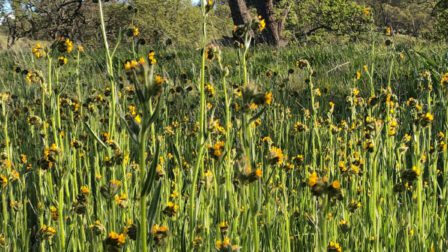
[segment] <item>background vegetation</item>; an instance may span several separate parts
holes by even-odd
[[[328,40],[328,35],[342,37],[347,36],[353,39],[362,39],[365,32],[372,29],[382,31],[388,26],[392,27],[394,33],[433,40],[446,39],[447,10],[445,1],[430,0],[426,1],[409,0],[379,1],[321,0],[317,1],[307,0],[296,1],[278,0],[263,1],[223,0],[216,3],[214,12],[210,14],[209,36],[217,41],[232,36],[233,23],[231,17],[235,18],[236,14],[231,12],[229,5],[234,2],[248,9],[247,17],[255,17],[261,10],[259,6],[261,2],[270,2],[274,9],[272,21],[283,21],[280,33],[281,39],[294,43],[316,42],[321,43]],[[97,14],[97,5],[91,1],[56,0],[58,1],[35,0],[19,1],[3,1],[3,30],[9,38],[11,46],[17,39],[24,38],[43,40],[52,40],[60,36],[68,36],[77,41],[94,45],[100,36],[98,29],[99,21]],[[144,39],[149,43],[160,43],[167,39],[180,45],[197,45],[197,39],[200,34],[200,7],[192,5],[190,0],[145,1],[141,0],[129,0],[127,1],[107,1],[105,11],[107,30],[111,38],[117,38],[121,30],[124,34],[131,24],[138,26]]]

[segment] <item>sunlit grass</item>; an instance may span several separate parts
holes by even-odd
[[[164,46],[159,48],[135,47],[136,31],[122,40],[117,49],[104,38],[105,49],[83,48],[65,38],[21,52],[3,52],[4,61],[0,62],[0,105],[1,109],[0,158],[1,223],[0,247],[6,251],[233,251],[444,251],[448,249],[447,230],[448,162],[447,155],[448,113],[447,109],[448,63],[444,45],[427,45],[382,35],[370,42],[275,49],[251,45],[249,33],[243,33],[240,48],[221,48],[208,42],[204,24],[202,50]],[[202,12],[205,25],[208,9],[204,5]],[[384,42],[388,39],[395,42],[387,47]]]

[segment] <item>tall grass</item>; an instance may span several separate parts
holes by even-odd
[[[448,249],[446,204],[448,183],[447,147],[448,124],[447,98],[448,86],[446,45],[412,43],[401,38],[378,35],[374,42],[276,49],[251,45],[251,33],[246,33],[241,48],[220,48],[209,43],[206,27],[209,1],[203,1],[202,10],[204,24],[200,50],[167,46],[152,49],[132,46],[136,37],[124,38],[116,49],[111,49],[103,26],[104,49],[67,48],[67,40],[59,40],[51,47],[43,48],[44,57],[37,57],[28,51],[3,53],[0,84],[1,128],[0,138],[1,214],[0,247],[6,251],[129,251],[310,251],[444,251]],[[394,45],[384,46],[385,39],[393,40]],[[60,57],[68,58],[67,65]]]

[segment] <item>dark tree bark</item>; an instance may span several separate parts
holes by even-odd
[[[251,21],[251,18],[247,8],[246,2],[243,0],[229,0],[229,6],[231,11],[232,19],[235,25],[243,25]]]
[[[262,40],[267,43],[274,46],[281,46],[287,43],[281,39],[281,33],[284,27],[284,23],[289,12],[291,7],[291,4],[283,11],[282,16],[279,20],[276,19],[275,14],[275,8],[273,0],[255,0],[251,1],[243,0],[228,0],[229,4],[233,21],[235,25],[241,25],[246,24],[251,21],[251,18],[247,8],[247,4],[252,4],[256,7],[258,14],[264,18],[266,23],[266,28],[263,33]]]
[[[266,25],[266,29],[263,34],[265,39],[267,43],[275,46],[279,46],[280,44],[279,23],[280,22],[275,19],[275,13],[274,9],[273,0],[259,0],[256,5],[259,16],[260,15],[265,19]]]

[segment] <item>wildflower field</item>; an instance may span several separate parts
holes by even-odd
[[[199,48],[177,48],[169,43],[153,48],[140,44],[138,27],[132,27],[122,38],[110,42],[103,21],[101,49],[91,50],[64,37],[46,45],[38,43],[30,50],[19,52],[2,52],[0,66],[0,251],[375,251],[448,251],[448,155],[447,151],[448,119],[448,57],[446,45],[404,41],[396,37],[372,32],[370,42],[322,46],[274,48],[253,45],[252,36],[265,28],[265,21],[261,16],[249,26],[236,27],[234,32],[240,39],[237,47],[220,47],[210,42],[205,21]],[[206,21],[209,9],[206,4],[201,10]]]

